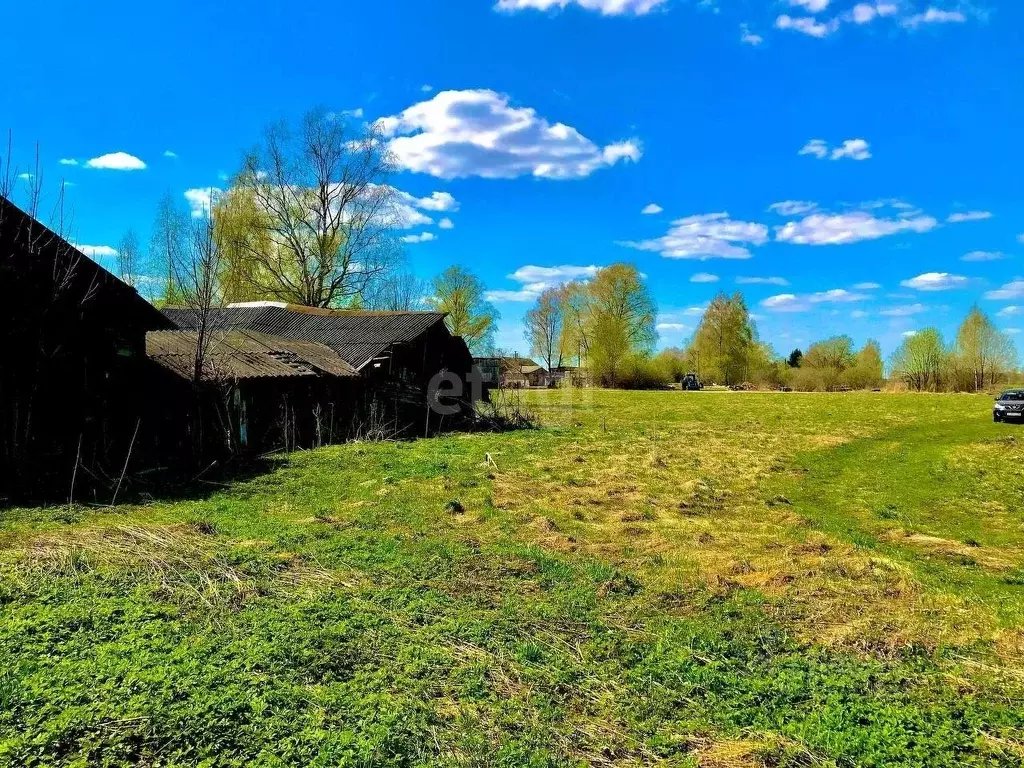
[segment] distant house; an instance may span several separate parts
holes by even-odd
[[[549,381],[548,371],[531,359],[514,356],[509,357],[480,357],[474,358],[474,364],[486,385],[511,388],[540,387],[548,386]]]
[[[284,342],[301,341],[329,351],[352,372],[344,376],[323,369],[310,360],[304,360],[321,378],[354,379],[343,387],[332,385],[317,402],[306,402],[302,408],[334,412],[337,418],[365,428],[369,424],[389,424],[395,434],[418,434],[443,425],[442,416],[428,414],[431,386],[443,375],[457,380],[461,395],[447,396],[448,405],[458,405],[464,415],[470,412],[474,394],[470,376],[474,363],[464,340],[449,333],[442,312],[380,312],[324,309],[277,302],[250,302],[214,309],[209,313],[207,327],[214,333],[246,332],[250,341],[256,333],[263,344],[285,348],[303,357],[311,353],[312,347],[297,348]],[[181,331],[196,331],[201,324],[199,315],[190,309],[164,309],[164,315]],[[309,444],[309,430],[296,444]],[[282,395],[281,388],[270,388],[270,394]],[[268,408],[265,396],[259,410]]]
[[[79,497],[86,497],[89,486],[119,475],[129,452],[143,449],[137,438],[153,409],[145,385],[150,368],[145,353],[146,331],[173,327],[169,321],[133,289],[9,201],[0,196],[0,285],[3,289],[0,322],[0,496],[44,493],[68,498],[74,477]]]

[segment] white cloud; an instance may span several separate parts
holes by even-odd
[[[907,317],[927,311],[927,307],[919,303],[915,304],[893,307],[887,309],[881,310],[879,314],[889,317]]]
[[[441,212],[453,212],[459,210],[459,202],[448,192],[434,192],[428,197],[419,198],[401,190],[391,188],[390,216],[394,227],[402,229],[410,229],[416,227],[433,225],[434,220],[420,211]]]
[[[78,166],[79,164],[78,160],[73,158],[62,158],[58,161],[60,165],[71,166]]]
[[[968,253],[961,257],[961,261],[968,262],[984,262],[1001,260],[1006,258],[1006,254],[998,251],[985,251],[977,250]]]
[[[859,2],[848,15],[847,19],[855,23],[860,24],[870,23],[877,17],[885,17],[895,15],[899,10],[898,6],[890,2],[880,2],[873,4],[869,2]]]
[[[434,88],[433,86],[428,84],[425,84],[420,87],[420,91],[424,93],[428,93],[433,92]]]
[[[26,172],[24,173],[18,174],[17,179],[24,181],[28,181],[34,178],[34,174]]]
[[[684,332],[691,330],[691,327],[684,324],[678,323],[664,322],[656,324],[656,330],[663,332],[675,333]]]
[[[900,335],[904,338],[910,338],[918,334],[918,330],[909,330],[904,332]]]
[[[825,10],[828,6],[830,0],[788,0],[790,7],[800,7],[811,13],[817,13]]]
[[[866,212],[857,211],[843,214],[812,214],[797,222],[791,222],[775,228],[776,241],[805,245],[825,245],[846,244],[875,239],[904,232],[924,233],[939,225],[933,217],[921,215],[891,219],[878,218]]]
[[[107,154],[88,160],[86,164],[88,168],[125,171],[142,170],[148,166],[140,159],[127,153],[119,151]]]
[[[440,229],[447,230],[453,229],[455,225],[450,218],[445,217],[438,222],[438,226]]]
[[[719,276],[705,272],[699,272],[694,274],[690,277],[689,281],[693,283],[715,283],[719,281]]]
[[[1017,236],[1017,241],[1021,243],[1022,244],[1024,244],[1024,233],[1021,234]]]
[[[863,139],[858,138],[845,140],[841,146],[832,150],[830,160],[836,160],[844,158],[848,158],[859,161],[867,160],[872,157],[869,148],[869,143]]]
[[[667,0],[498,0],[495,8],[501,11],[514,12],[526,9],[532,9],[544,11],[551,9],[562,9],[571,5],[577,5],[582,9],[597,11],[603,15],[621,15],[625,14],[644,15],[659,6],[667,2]]]
[[[870,314],[866,311],[862,310],[854,310],[850,312],[850,317],[854,319],[861,319],[868,316]]]
[[[814,211],[818,207],[816,203],[808,201],[800,201],[790,200],[774,203],[769,206],[769,211],[775,212],[783,216],[795,216]]]
[[[506,302],[533,302],[546,290],[574,280],[589,280],[601,269],[595,265],[584,266],[572,265],[562,265],[551,267],[532,265],[526,265],[509,274],[508,278],[520,284],[520,288],[516,290],[489,290],[486,295],[488,300]]]
[[[1019,328],[1006,328],[1005,331],[1006,334],[1015,335],[1020,334],[1023,330]]]
[[[966,212],[960,212],[954,213],[947,217],[947,222],[952,223],[957,223],[975,221],[986,220],[993,217],[993,213],[986,211],[970,211]]]
[[[854,289],[859,290],[876,290],[882,287],[880,284],[875,282],[862,282],[854,285]]]
[[[824,38],[836,30],[839,24],[838,20],[834,19],[828,22],[820,22],[816,19],[811,17],[801,17],[795,18],[783,13],[775,20],[775,28],[782,30],[793,30],[817,38]]]
[[[737,277],[735,282],[738,284],[763,285],[771,285],[783,287],[789,285],[789,281],[781,277],[776,277]]]
[[[735,259],[746,259],[752,257],[747,245],[762,245],[768,240],[768,228],[762,224],[731,220],[727,212],[691,216],[673,221],[667,234],[662,237],[640,241],[626,241],[619,244],[639,250],[657,252],[666,258],[695,259],[705,260],[714,258]]]
[[[168,150],[163,151],[163,157],[171,159],[176,159],[178,156],[174,151]]]
[[[985,299],[996,300],[1007,300],[1024,299],[1024,279],[1018,278],[997,289],[989,291],[985,295]]]
[[[1024,307],[1014,305],[1010,305],[997,312],[997,316],[1003,317],[1020,315],[1024,315]]]
[[[826,291],[814,293],[809,298],[810,303],[845,303],[862,301],[871,298],[867,295],[862,293],[852,292],[845,289],[832,289]]]
[[[922,291],[941,291],[964,287],[969,284],[969,278],[944,272],[928,272],[900,282],[901,286]]]
[[[191,212],[192,218],[202,218],[209,215],[212,206],[217,204],[220,198],[224,193],[222,189],[214,187],[207,188],[194,188],[186,190],[184,195],[189,205]]]
[[[398,194],[402,202],[413,207],[434,212],[457,212],[459,209],[459,203],[450,193],[434,191],[429,197],[418,198],[398,190]]]
[[[747,24],[740,24],[740,41],[743,43],[754,46],[760,45],[764,40],[762,36],[752,32]]]
[[[800,155],[813,155],[820,159],[824,159],[828,154],[828,145],[824,140],[818,139],[812,139],[806,143],[802,149],[797,153]]]
[[[115,248],[107,245],[96,245],[78,244],[76,243],[72,245],[83,254],[90,258],[95,259],[106,257],[112,257],[117,256],[118,252]]]
[[[806,303],[799,299],[796,295],[787,293],[788,294],[780,294],[766,298],[759,303],[765,309],[775,312],[800,312],[805,311],[809,308]]]
[[[862,138],[846,139],[840,146],[830,149],[828,143],[821,139],[813,139],[807,142],[797,154],[802,155],[812,155],[820,160],[827,157],[831,160],[837,160],[845,158],[856,160],[866,160],[872,157],[869,143]]]
[[[599,169],[610,167],[620,161],[638,161],[642,153],[638,140],[628,140],[600,147],[573,127],[547,121],[530,108],[511,106],[508,97],[489,90],[442,91],[430,99],[413,105],[397,115],[383,118],[375,124],[390,139],[389,147],[400,165],[406,169],[448,179],[476,176],[487,178],[512,178],[525,175],[553,179],[584,178]]]
[[[930,7],[925,12],[916,14],[906,18],[903,22],[903,26],[914,29],[923,24],[942,23],[962,23],[966,21],[966,17],[964,13],[958,10],[947,11]]]
[[[411,244],[416,243],[421,243],[433,241],[437,239],[437,236],[431,232],[423,232],[423,233],[408,235],[401,238],[402,242]]]
[[[659,205],[655,203],[650,203],[641,210],[641,214],[646,215],[654,215],[662,213],[664,209]]]

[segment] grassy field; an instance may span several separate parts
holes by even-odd
[[[0,764],[22,766],[518,766],[898,766],[1021,765],[1024,758],[1024,428],[992,424],[987,397],[872,394],[634,393],[577,391],[530,394],[542,428],[505,434],[454,435],[406,443],[351,444],[280,458],[267,473],[193,498],[106,509],[52,508],[0,510]]]

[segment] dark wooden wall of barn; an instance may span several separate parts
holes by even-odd
[[[145,331],[168,326],[166,320],[130,288],[70,247],[67,243],[0,198],[0,499],[39,495],[68,499],[74,474],[83,499],[116,481],[136,431],[148,411],[147,397],[139,385],[149,367],[144,345]]]

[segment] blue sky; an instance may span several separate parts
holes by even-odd
[[[743,290],[764,338],[782,352],[836,332],[880,340],[887,354],[913,329],[935,324],[948,334],[975,301],[1007,329],[1024,328],[1024,3],[996,0],[459,0],[314,3],[223,0],[209,5],[38,0],[5,10],[5,78],[0,94],[0,125],[14,130],[17,163],[26,171],[38,140],[46,183],[68,180],[76,243],[111,249],[129,225],[147,239],[157,200],[168,189],[186,205],[186,191],[220,187],[267,123],[320,105],[383,121],[404,169],[391,180],[419,215],[404,235],[410,264],[425,277],[462,262],[484,278],[502,314],[498,344],[525,351],[520,321],[540,288],[619,260],[631,260],[647,275],[659,307],[660,346],[680,344],[691,331],[702,307],[718,290]]]

